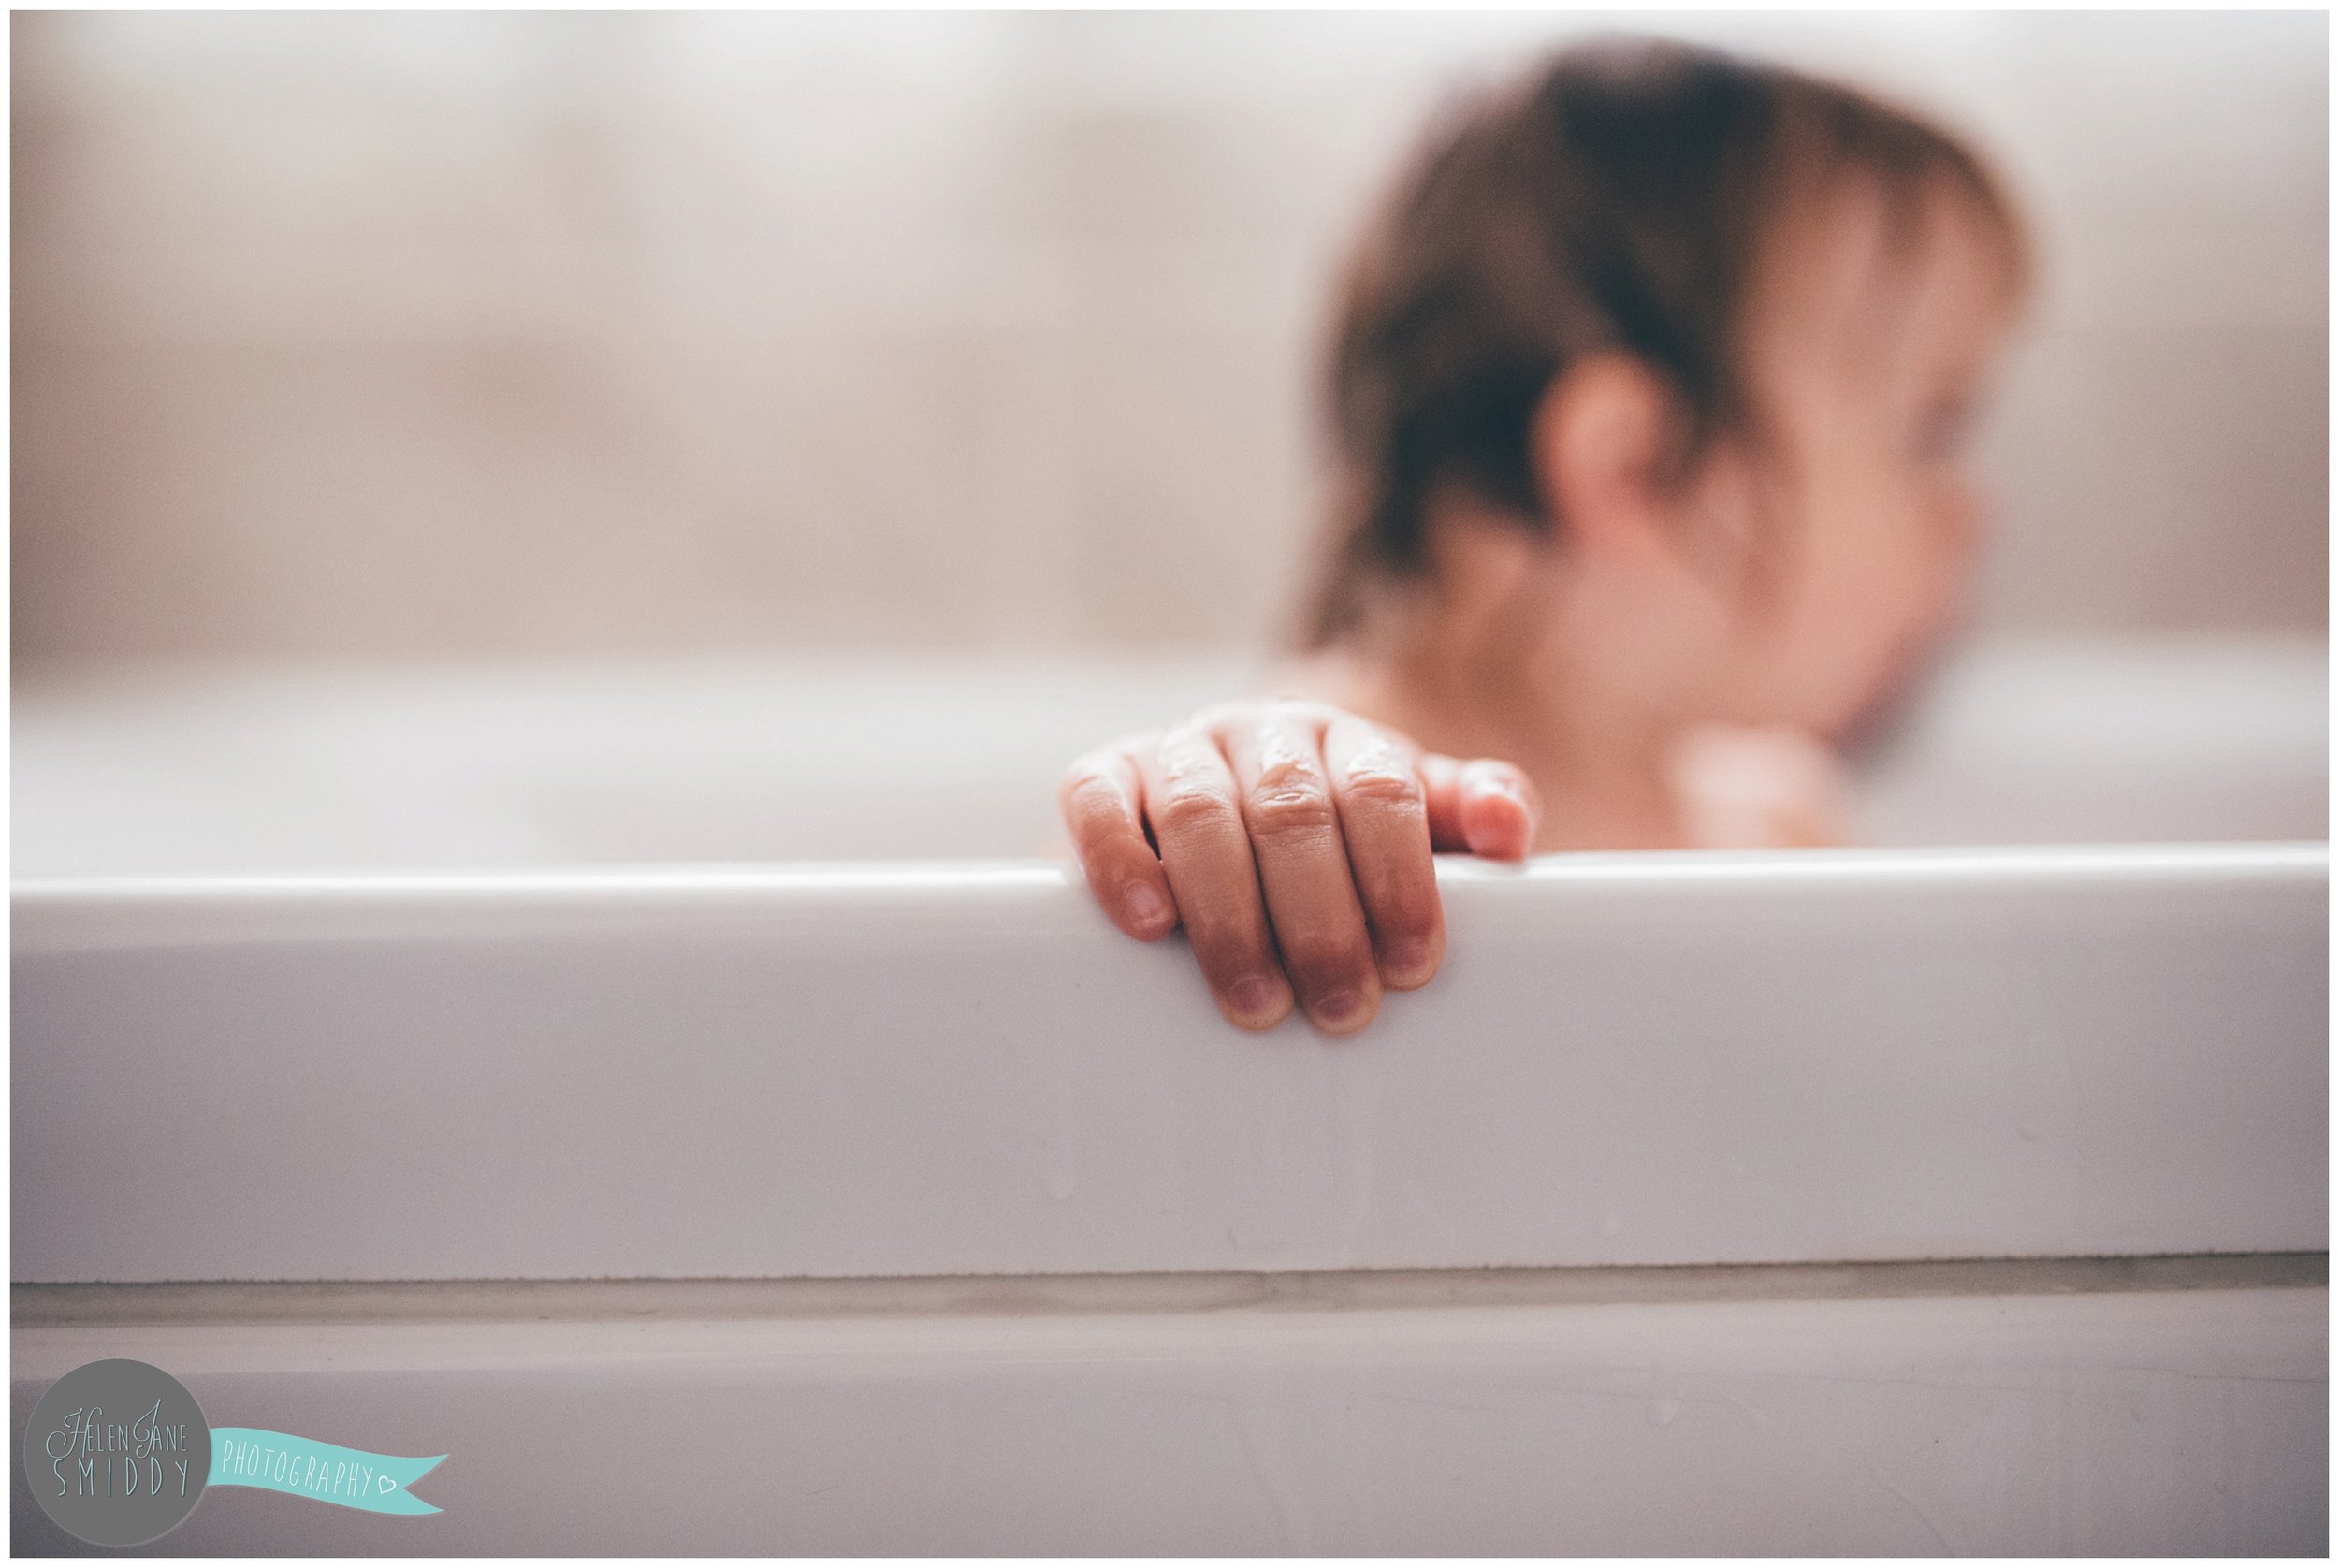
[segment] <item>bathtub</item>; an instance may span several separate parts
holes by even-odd
[[[2321,645],[1988,645],[1956,663],[1866,777],[1868,849],[1550,857],[1517,868],[1444,862],[1448,966],[1353,1042],[1225,1026],[1181,946],[1122,939],[1045,848],[1053,771],[1076,746],[1240,685],[1237,664],[693,666],[107,675],[20,693],[15,739],[12,1395],[20,1425],[51,1379],[104,1355],[147,1358],[184,1380],[211,1419],[446,1460],[414,1488],[443,1513],[386,1518],[236,1488],[211,1496],[157,1549],[203,1552],[2320,1553],[2327,1539],[2327,784]],[[17,1472],[16,1546],[67,1550]]]

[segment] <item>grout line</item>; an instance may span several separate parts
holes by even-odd
[[[735,1319],[926,1315],[971,1316],[1210,1312],[1233,1310],[1331,1311],[2304,1287],[2328,1285],[2328,1254],[2300,1252],[2100,1257],[1300,1271],[863,1278],[13,1284],[12,1327],[370,1322]]]

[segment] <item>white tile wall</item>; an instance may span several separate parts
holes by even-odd
[[[1090,647],[1256,640],[1279,623],[1316,499],[1308,396],[1329,269],[1372,193],[1444,94],[1601,20],[1525,15],[958,15],[933,17],[81,13],[15,18],[15,640],[26,667],[98,654],[527,653],[844,645]],[[2050,269],[2039,329],[1989,439],[2007,514],[1986,617],[2000,628],[2320,627],[2326,573],[2326,20],[2314,14],[1665,19],[1662,24],[1856,75],[1940,108],[1998,153],[2041,219]]]

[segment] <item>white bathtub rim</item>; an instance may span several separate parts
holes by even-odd
[[[584,865],[554,869],[412,871],[45,878],[16,881],[11,890],[13,951],[20,955],[116,948],[545,934],[648,919],[665,927],[704,918],[727,924],[784,909],[878,903],[946,920],[964,919],[968,907],[1052,907],[1063,919],[1101,920],[1102,915],[1065,894],[1082,886],[1078,865],[1058,860]],[[2307,886],[2328,881],[2330,847],[2322,841],[1551,854],[1507,865],[1454,854],[1437,857],[1441,889],[1472,900],[1527,891],[1656,896],[1779,895],[1885,888],[1898,890],[2262,883]]]

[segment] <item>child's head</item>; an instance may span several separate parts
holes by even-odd
[[[1531,688],[1546,665],[1666,719],[1787,723],[1836,734],[1866,714],[1949,619],[1976,542],[1978,508],[1960,468],[1966,417],[2027,281],[2021,225],[1983,166],[1945,134],[1845,88],[1682,46],[1634,42],[1569,51],[1518,87],[1471,104],[1410,172],[1355,261],[1333,341],[1329,405],[1345,482],[1336,553],[1312,616],[1310,642],[1319,647],[1355,634],[1395,587],[1424,588],[1446,623],[1481,626]]]

